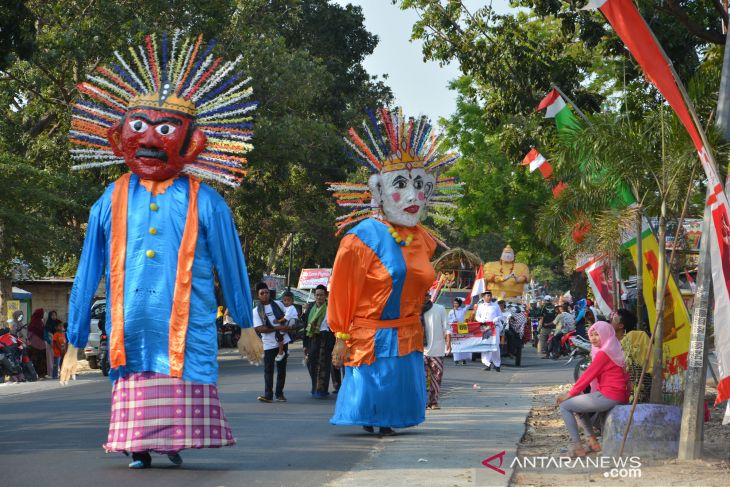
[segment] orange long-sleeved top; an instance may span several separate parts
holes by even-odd
[[[409,246],[399,246],[388,232],[388,226],[378,219],[367,219],[356,226],[343,238],[336,257],[330,282],[330,295],[328,307],[328,322],[332,331],[348,333],[352,336],[347,342],[350,349],[350,357],[345,365],[354,366],[373,363],[376,359],[375,336],[378,329],[387,328],[397,328],[398,355],[403,356],[414,351],[423,351],[423,330],[420,321],[420,315],[425,293],[433,283],[436,274],[429,260],[436,248],[436,242],[421,225],[412,228],[393,226],[403,239],[412,233],[414,237]]]

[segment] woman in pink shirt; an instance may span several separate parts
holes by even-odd
[[[590,414],[609,410],[618,404],[626,403],[629,397],[628,376],[624,368],[624,354],[620,343],[616,337],[613,327],[605,321],[598,321],[588,329],[588,337],[592,345],[592,362],[570,391],[557,397],[556,401],[560,406],[560,411],[574,444],[571,452],[573,456],[586,456],[586,451],[581,442],[576,419],[576,415],[588,438],[588,446],[591,451],[596,452],[600,451],[601,447],[593,432],[589,419]],[[592,391],[588,394],[581,393],[589,384]]]

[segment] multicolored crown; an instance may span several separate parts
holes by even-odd
[[[72,169],[81,169],[125,163],[123,158],[115,155],[106,137],[108,129],[118,123],[127,111],[133,108],[146,108],[170,111],[194,118],[196,124],[207,137],[207,146],[195,161],[185,166],[182,172],[237,187],[246,171],[241,166],[248,161],[244,156],[253,148],[249,141],[253,137],[251,112],[256,109],[257,103],[249,100],[253,90],[248,86],[250,79],[234,71],[243,58],[240,54],[235,60],[225,62],[211,53],[217,42],[213,39],[201,50],[203,37],[181,39],[181,32],[177,30],[170,41],[165,33],[159,43],[155,35],[146,35],[144,45],[129,49],[129,62],[115,50],[114,55],[118,62],[105,67],[99,67],[77,88],[95,101],[80,99],[75,102],[69,139],[77,147],[71,150],[72,158],[78,162]]]
[[[368,169],[372,173],[381,173],[398,170],[424,169],[437,177],[436,188],[429,202],[430,214],[437,222],[448,222],[453,218],[446,209],[457,207],[455,201],[462,196],[462,183],[451,177],[438,178],[439,174],[455,162],[459,157],[457,153],[441,152],[440,147],[443,140],[442,134],[435,134],[431,123],[425,116],[406,120],[400,108],[393,111],[381,107],[378,111],[378,119],[373,112],[368,111],[370,123],[363,122],[363,130],[366,135],[367,144],[352,127],[348,131],[349,138],[344,138],[349,149],[348,154],[351,158]],[[339,206],[348,208],[350,212],[337,218],[336,227],[338,236],[348,226],[370,217],[381,218],[381,209],[374,203],[368,184],[358,183],[327,183]],[[440,244],[446,246],[433,230],[428,230]]]

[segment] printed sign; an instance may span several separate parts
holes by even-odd
[[[300,289],[313,289],[320,285],[327,286],[331,275],[332,269],[330,268],[318,268],[314,269],[302,269],[297,287]]]
[[[495,340],[493,339],[495,332],[495,324],[491,322],[486,323],[472,322],[467,323],[454,323],[450,324],[452,333],[451,338],[451,344],[452,352],[456,353],[463,352],[484,352],[493,350]],[[487,334],[486,330],[491,330]]]

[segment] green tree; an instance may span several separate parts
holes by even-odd
[[[260,279],[261,272],[283,268],[289,235],[295,235],[295,266],[329,265],[337,245],[332,238],[334,208],[323,182],[343,178],[355,166],[343,155],[340,138],[349,125],[360,121],[363,108],[386,103],[392,98],[389,88],[365,71],[361,62],[374,48],[378,40],[363,27],[363,15],[358,7],[341,7],[324,0],[217,0],[203,3],[184,0],[138,2],[101,0],[89,2],[32,0],[25,2],[27,24],[35,26],[35,35],[26,43],[5,52],[0,73],[0,103],[4,108],[0,123],[0,152],[3,164],[12,164],[18,170],[6,173],[16,186],[7,194],[0,217],[0,254],[4,263],[20,261],[35,275],[73,273],[75,260],[81,248],[88,209],[106,186],[127,169],[122,167],[71,173],[67,136],[72,102],[80,95],[74,87],[99,65],[113,61],[112,53],[140,43],[146,33],[172,32],[177,27],[190,34],[203,33],[207,39],[218,37],[218,51],[231,59],[240,53],[248,75],[253,78],[254,98],[261,103],[255,119],[254,151],[250,154],[249,175],[241,188],[233,191],[221,189],[233,210],[250,264],[250,279]],[[6,264],[0,271],[0,293],[6,298],[11,269]],[[2,30],[2,45],[18,46],[18,35]],[[21,247],[23,240],[41,234],[37,245]]]

